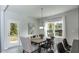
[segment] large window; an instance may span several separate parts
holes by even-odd
[[[51,36],[58,37],[63,37],[64,33],[64,29],[63,24],[64,26],[63,21],[53,21],[55,22],[51,21],[53,22],[47,22],[46,25],[47,23],[46,27],[47,31],[46,29],[47,33],[46,31],[47,36]]]

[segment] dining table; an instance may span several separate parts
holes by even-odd
[[[37,44],[38,46],[38,51],[40,54],[41,50],[41,44],[45,43],[47,41],[45,39],[41,39],[37,38],[38,39],[31,39],[31,42]]]

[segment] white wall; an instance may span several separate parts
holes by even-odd
[[[7,10],[5,14],[5,37],[3,45],[4,43],[4,49],[9,49],[7,48],[13,47],[19,45],[19,39],[17,43],[9,43],[9,39],[7,39],[8,37],[7,38],[8,32],[8,25],[9,27],[8,23],[11,21],[13,21],[18,22],[19,26],[19,34],[20,32],[19,36],[23,36],[27,37],[28,35],[28,23],[34,23],[36,25],[35,28],[35,34],[38,34],[38,25],[36,24],[38,24],[35,18],[29,17],[25,17],[25,15],[15,14],[17,13],[13,12]]]
[[[59,14],[52,16],[48,16],[50,17],[42,18],[44,19],[40,21],[44,22],[49,21],[53,21],[53,19],[56,19],[54,18],[65,16],[65,26],[66,30],[65,28],[66,32],[66,37],[69,43],[69,44],[73,44],[72,43],[74,39],[78,39],[78,9],[76,9],[78,8],[74,9],[70,11]],[[57,40],[58,42],[59,40],[59,39]],[[44,32],[43,30],[42,32]],[[60,40],[61,40],[62,39],[60,39]]]
[[[20,20],[20,30],[21,34],[20,32],[21,36],[26,36],[24,37],[28,36],[28,23],[36,24],[35,25],[35,33],[33,34],[38,34],[38,24],[36,19],[31,17],[24,17],[26,18],[23,20],[24,19]]]
[[[68,40],[71,45],[74,39],[79,39],[78,36],[78,9],[75,9],[71,11],[66,14],[66,35]]]
[[[1,51],[1,5],[0,7],[0,53]]]

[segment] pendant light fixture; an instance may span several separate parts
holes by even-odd
[[[41,8],[41,21],[43,18],[43,8]],[[38,28],[40,29],[44,29],[43,22],[39,25],[42,25]]]

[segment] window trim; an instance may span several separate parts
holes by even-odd
[[[62,32],[62,36],[55,36],[55,33],[54,36],[55,36],[55,38],[65,38],[66,37],[66,29],[65,29],[65,16],[62,16],[61,19],[63,25],[62,25],[62,30],[63,32]],[[51,20],[51,21],[47,21],[47,22],[45,22],[45,27],[47,23],[52,22],[54,23],[54,22],[58,22],[58,21],[53,21]],[[45,34],[46,36],[48,36],[46,31],[47,31],[46,28],[44,28],[46,33]],[[60,17],[57,17],[57,18],[60,18]],[[56,30],[54,29],[54,30]],[[56,19],[56,18],[55,18]],[[54,32],[55,32],[55,31]]]

